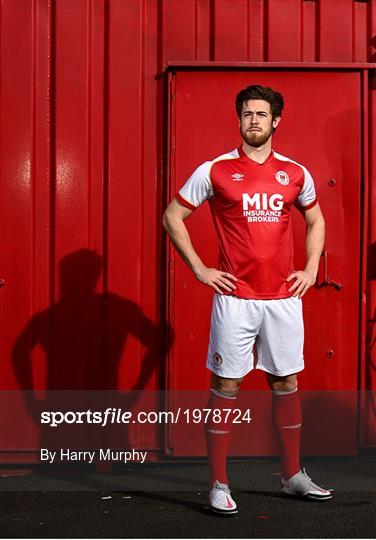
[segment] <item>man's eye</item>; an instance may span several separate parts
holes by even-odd
[[[267,117],[267,113],[261,112],[259,113],[254,113],[257,117],[261,118],[265,118]],[[253,114],[249,113],[245,113],[242,115],[246,118],[253,116]]]

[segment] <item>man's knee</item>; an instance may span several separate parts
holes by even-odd
[[[297,388],[297,374],[294,374],[282,377],[277,376],[267,373],[267,379],[270,387],[273,391],[284,392],[294,392]]]
[[[213,373],[212,378],[211,386],[216,390],[226,395],[231,396],[236,396],[243,380],[243,378],[227,378],[221,377]]]

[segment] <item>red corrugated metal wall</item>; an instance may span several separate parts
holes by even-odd
[[[0,211],[1,229],[1,277],[6,285],[0,290],[0,366],[1,388],[162,388],[164,366],[163,335],[163,264],[160,219],[163,201],[163,149],[166,125],[161,74],[169,61],[225,62],[373,62],[376,58],[376,0],[46,0],[3,0],[1,4],[1,163]],[[370,346],[374,341],[375,273],[370,270],[368,286],[368,359],[361,376],[369,389],[376,389],[375,360],[372,364]],[[371,182],[369,246],[374,245],[376,234],[376,194]],[[376,91],[369,91],[371,147],[375,147]],[[376,430],[369,427],[375,421],[368,407],[369,420],[363,444],[376,444]],[[153,431],[145,444],[154,449],[162,445]],[[376,173],[375,160],[371,158],[370,172]]]

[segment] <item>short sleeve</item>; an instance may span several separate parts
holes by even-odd
[[[304,182],[301,190],[295,202],[295,204],[299,209],[303,210],[307,210],[313,207],[317,204],[317,200],[315,188],[313,179],[311,175],[305,167],[303,167],[304,175]]]
[[[194,210],[206,200],[213,196],[213,191],[210,179],[210,174],[211,162],[207,161],[198,167],[188,179],[176,195],[176,197],[180,203],[192,210]]]

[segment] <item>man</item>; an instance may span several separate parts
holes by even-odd
[[[315,282],[325,237],[325,223],[317,200],[312,177],[304,166],[272,150],[272,135],[281,120],[283,105],[282,95],[268,87],[253,85],[241,90],[236,98],[236,107],[243,144],[236,149],[198,167],[170,203],[163,216],[163,224],[176,248],[197,279],[215,290],[207,365],[213,374],[208,409],[234,409],[239,387],[245,375],[254,368],[253,348],[257,336],[258,368],[264,370],[273,395],[273,417],[281,445],[282,463],[282,490],[283,494],[319,500],[331,499],[331,492],[315,485],[300,466],[301,409],[297,389],[297,373],[304,369],[303,348],[304,331],[301,299]],[[230,514],[237,513],[237,507],[228,486],[226,463],[232,424],[223,414],[219,423],[210,418],[205,427],[211,476],[209,499],[213,511]],[[205,200],[209,202],[220,246],[219,269],[207,268],[193,248],[184,220]],[[307,228],[306,241],[307,264],[303,270],[294,271],[291,213],[294,204],[304,215]]]

